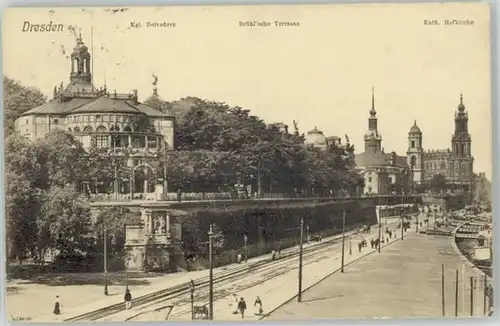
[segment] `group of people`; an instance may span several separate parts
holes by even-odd
[[[234,293],[232,297],[230,300],[229,304],[232,308],[233,310],[233,314],[240,314],[241,318],[244,319],[247,308],[246,302],[243,297],[239,297],[235,294]],[[258,315],[263,315],[262,301],[258,295],[256,299],[254,302],[254,308],[256,308],[257,309],[255,314]]]

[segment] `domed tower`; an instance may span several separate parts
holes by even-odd
[[[77,43],[74,48],[71,54],[71,71],[70,78],[71,82],[92,83],[91,68],[91,57],[88,48],[82,40],[81,33],[77,38]]]
[[[382,137],[378,130],[376,112],[374,102],[374,90],[372,87],[372,106],[370,112],[370,116],[368,122],[368,129],[364,136],[365,148],[365,153],[374,153],[379,152],[383,149],[381,147]]]
[[[305,144],[307,145],[311,145],[314,147],[324,149],[327,147],[327,139],[323,132],[317,129],[317,127],[313,127],[315,128],[309,131],[308,131],[305,137]]]
[[[422,133],[415,120],[413,125],[409,131],[408,136],[408,140],[409,146],[407,152],[407,163],[410,168],[412,175],[412,179],[413,183],[417,184],[421,184],[423,180],[423,169],[422,171],[423,164],[423,160]]]

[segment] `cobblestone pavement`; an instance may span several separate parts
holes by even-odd
[[[257,270],[247,277],[214,286],[214,320],[226,321],[231,320],[237,321],[242,320],[240,316],[233,313],[234,307],[230,306],[232,294],[245,298],[248,308],[247,315],[243,320],[247,321],[260,319],[261,316],[257,315],[257,309],[253,305],[255,298],[259,295],[263,303],[264,313],[285,302],[291,297],[297,294],[297,277],[298,257],[284,262],[279,260],[263,270]],[[174,306],[167,319],[175,321],[186,321],[191,319],[190,299],[188,295],[184,295],[171,302],[163,302],[152,306],[140,307],[119,313],[102,320],[105,321],[164,321],[169,310],[168,306]],[[304,256],[304,267],[303,290],[340,267],[341,263],[341,240],[339,242],[317,252]],[[370,248],[369,239],[378,237],[378,228],[374,227],[370,233],[353,237],[352,244],[352,255],[349,254],[349,242],[346,241],[345,263],[347,264],[366,255],[374,250]],[[208,306],[208,289],[205,289],[195,295],[195,305],[199,306],[204,305]],[[362,252],[358,252],[357,243],[362,237],[366,238],[369,246],[364,248]],[[394,230],[395,224],[394,222],[388,225]],[[397,236],[391,241],[400,241]]]
[[[470,277],[479,275],[477,271],[463,264],[451,243],[452,238],[428,236],[411,233],[405,239],[383,249],[381,254],[371,255],[350,265],[343,274],[337,272],[304,293],[302,302],[291,301],[272,313],[265,319],[270,321],[283,320],[299,320],[315,318],[374,318],[442,317],[441,270],[444,263],[445,268],[445,313],[447,317],[455,316],[455,283],[456,271],[459,270],[459,285],[458,316],[463,317],[470,315]],[[478,316],[483,314],[484,297],[481,284],[478,290],[474,290],[473,315]]]

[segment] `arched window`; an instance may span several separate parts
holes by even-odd
[[[84,128],[84,132],[89,132],[89,133],[93,131],[93,128],[91,126],[87,126]]]
[[[99,126],[96,130],[96,132],[105,132],[107,131],[106,127],[102,126]]]
[[[460,154],[462,155],[466,154],[465,151],[465,144],[461,144],[461,150]]]
[[[413,139],[411,142],[411,148],[415,148],[415,142]]]
[[[446,164],[444,160],[440,162],[442,163],[441,164],[440,168],[444,170],[445,168],[446,170]]]
[[[412,156],[411,157],[410,162],[410,166],[413,167],[417,166],[416,165],[417,159],[415,155],[414,155]]]
[[[76,132],[80,132],[80,128],[79,127],[75,127],[73,131],[76,133]]]
[[[128,132],[132,132],[132,128],[131,130],[130,125],[129,127],[128,125],[124,127],[123,130],[123,131]]]
[[[110,131],[114,131],[116,132],[120,131],[120,129],[118,125],[113,125],[110,127]]]

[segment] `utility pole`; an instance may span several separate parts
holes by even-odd
[[[441,268],[442,274],[441,283],[441,287],[442,305],[442,316],[445,317],[445,283],[444,268],[444,264],[442,264],[442,270]]]
[[[455,317],[458,317],[458,306],[459,288],[459,272],[457,268],[456,272],[455,285]]]
[[[381,218],[379,215],[378,224],[378,237],[379,241],[378,244],[378,251],[380,254],[381,250],[381,242],[382,238],[381,233]]]
[[[419,212],[417,212],[416,215],[416,231],[418,235],[419,232]]]
[[[244,249],[245,259],[245,263],[247,263],[248,259],[248,254],[247,245],[248,241],[248,237],[245,233],[244,238]]]
[[[189,284],[191,309],[191,320],[194,320],[194,297],[195,285],[193,280],[191,279],[190,283]]]
[[[164,142],[163,161],[164,159],[163,169],[164,179],[164,183],[163,190],[164,200],[167,200],[168,194],[168,189],[167,170],[167,144],[168,143]]]
[[[475,291],[474,284],[474,277],[471,276],[470,279],[470,316],[474,316],[474,295]]]
[[[303,236],[304,222],[303,217],[301,217],[300,222],[300,236],[299,257],[299,261],[298,282],[298,294],[297,298],[298,302],[302,302],[302,280],[303,274],[302,276],[303,262]]]
[[[342,243],[341,262],[341,268],[340,272],[343,273],[344,273],[344,269],[345,249],[345,210],[343,210],[342,221]]]
[[[104,254],[104,270],[105,278],[104,295],[108,296],[108,280],[107,261],[107,233],[106,228],[103,223],[104,229],[104,237],[103,235],[104,241],[104,250],[103,248]]]
[[[405,240],[404,239],[404,218],[402,213],[401,215],[401,241]]]
[[[487,277],[485,273],[483,281],[483,315],[486,315],[487,311]]]
[[[208,231],[209,241],[209,320],[213,320],[213,265],[212,259],[213,237],[213,224],[210,224],[209,233]]]

